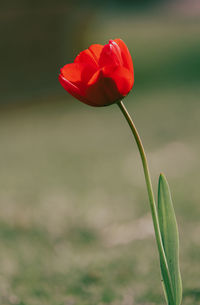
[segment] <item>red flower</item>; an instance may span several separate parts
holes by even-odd
[[[74,63],[65,65],[60,71],[59,80],[64,89],[76,98],[85,103],[92,106],[104,106],[109,105],[118,101],[127,95],[132,88],[134,81],[133,65],[130,53],[124,42],[120,39],[116,39],[114,40],[110,40],[108,44],[104,45],[95,44],[90,46],[88,49],[83,51],[75,58]]]

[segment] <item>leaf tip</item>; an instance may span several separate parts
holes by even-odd
[[[165,176],[163,173],[160,173],[159,180],[159,184],[164,183],[168,184],[167,181],[166,177]]]
[[[161,172],[159,178],[165,178],[166,180],[164,173]]]

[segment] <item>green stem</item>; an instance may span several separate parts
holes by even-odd
[[[119,107],[127,121],[130,127],[133,134],[138,147],[141,158],[144,171],[144,174],[147,188],[150,205],[152,217],[155,233],[157,245],[160,257],[164,263],[167,271],[167,280],[169,284],[170,288],[171,287],[171,283],[169,271],[167,262],[163,246],[161,234],[160,230],[158,216],[155,201],[153,191],[150,174],[148,166],[147,158],[145,153],[143,145],[138,132],[129,114],[122,101],[118,102]]]

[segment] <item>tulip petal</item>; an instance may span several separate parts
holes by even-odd
[[[91,53],[92,53],[94,58],[95,58],[96,62],[99,63],[100,56],[104,47],[103,45],[98,44],[94,44],[90,46],[89,49]]]
[[[93,105],[98,106],[104,106],[113,103],[127,95],[131,89],[133,85],[133,74],[127,69],[123,67],[119,66],[112,67],[108,66],[96,72],[88,82],[88,87],[86,91],[86,96],[88,100],[92,101]]]
[[[120,48],[122,56],[123,62],[124,67],[125,67],[131,71],[133,74],[133,64],[131,56],[129,51],[125,43],[120,39],[115,39],[114,42],[116,42],[116,43]]]
[[[103,70],[103,73],[104,77],[112,79],[115,83],[117,87],[117,89],[120,95],[124,96],[127,95],[132,88],[134,82],[134,78],[132,73],[126,68],[121,66],[119,66],[114,69],[109,67],[105,67]]]
[[[104,77],[103,72],[102,70],[98,70],[92,77],[88,83],[88,87],[86,91],[86,95],[87,99],[91,101],[90,105],[95,106],[105,106],[113,103],[118,100],[122,97],[118,91],[117,87],[115,83],[112,79],[108,77]]]
[[[95,54],[93,54],[93,52],[88,49],[86,50],[85,50],[79,53],[79,55],[75,58],[74,63],[83,63],[88,65],[96,71],[98,68],[98,60]]]
[[[114,66],[121,65],[123,64],[120,52],[120,48],[118,49],[117,50],[118,46],[114,41],[110,41],[109,43],[105,45],[100,56],[99,62],[99,66],[102,68],[106,66]]]
[[[74,63],[84,63],[91,66],[95,69],[97,70],[97,69],[99,65],[99,59],[102,51],[104,47],[104,46],[99,44],[96,44],[92,45],[87,49],[81,52],[77,56],[74,61]]]
[[[81,89],[79,86],[74,84],[67,79],[64,78],[62,74],[60,74],[59,77],[59,81],[63,88],[70,94],[74,97],[83,102],[87,104],[89,103],[85,97],[85,90]]]
[[[78,83],[82,82],[83,86],[84,86],[95,72],[96,70],[91,66],[86,65],[88,64],[82,63],[71,63],[73,64],[68,64],[64,66],[61,70],[61,74],[65,77],[64,78],[73,83]]]

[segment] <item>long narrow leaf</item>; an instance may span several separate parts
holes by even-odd
[[[164,175],[161,174],[159,178],[158,193],[158,215],[161,234],[164,249],[169,271],[171,283],[171,287],[173,296],[173,305],[180,305],[182,298],[182,284],[180,271],[179,264],[179,242],[178,229],[174,210],[170,192],[169,186],[166,179]],[[162,275],[165,288],[165,293],[168,294],[168,290],[166,286],[165,279],[165,271],[163,268],[163,263],[164,262],[160,261]],[[171,305],[170,303],[168,298],[168,303]]]

